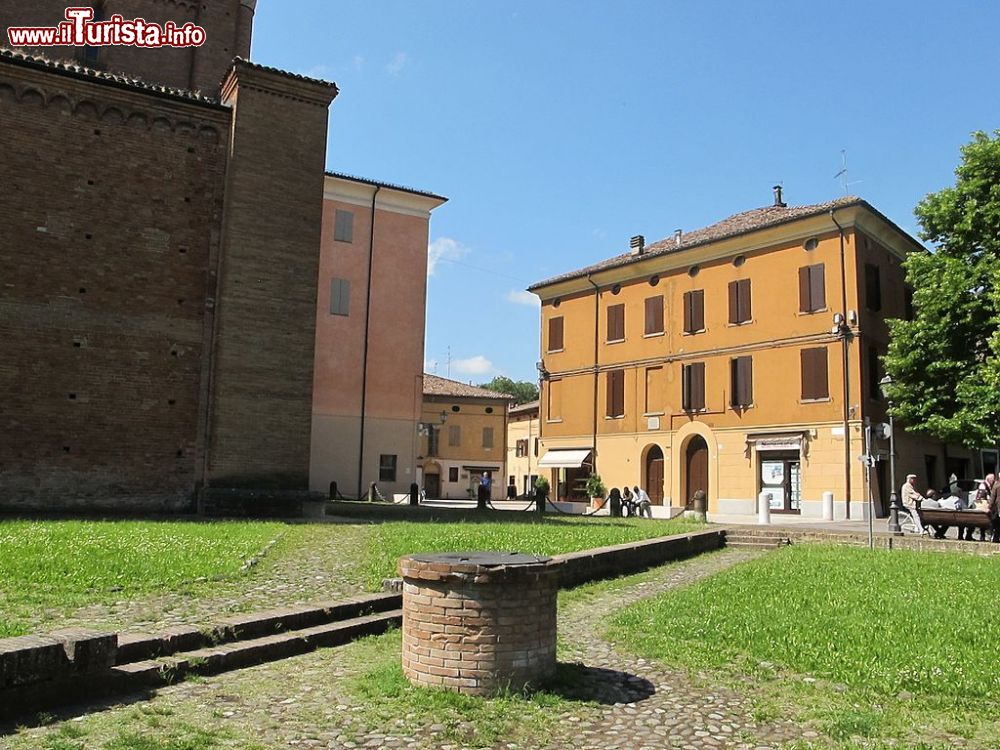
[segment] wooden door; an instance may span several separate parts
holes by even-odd
[[[686,488],[684,500],[686,507],[691,507],[691,499],[696,491],[702,490],[707,497],[709,493],[708,478],[708,445],[701,436],[694,436],[686,448]]]
[[[652,505],[662,505],[664,496],[664,460],[663,453],[659,446],[653,446],[647,454],[646,465],[646,489]]]
[[[425,490],[427,498],[436,499],[440,497],[440,474],[427,474],[425,477]]]

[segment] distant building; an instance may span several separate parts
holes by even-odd
[[[888,343],[887,318],[911,316],[911,291],[906,287],[902,259],[923,247],[868,203],[850,196],[819,205],[787,207],[777,188],[774,205],[738,214],[706,228],[681,233],[648,246],[636,236],[630,252],[531,286],[541,299],[543,378],[541,397],[542,467],[551,467],[550,483],[562,496],[583,499],[582,481],[594,469],[609,487],[642,485],[657,506],[685,507],[698,489],[707,492],[710,513],[752,514],[759,492],[771,493],[773,511],[819,516],[823,492],[834,492],[838,517],[862,518],[870,487],[878,514],[886,510],[890,490],[888,461],[879,461],[868,485],[862,461],[865,423],[886,420],[886,404],[880,393],[881,365]],[[908,473],[917,473],[921,486],[939,487],[952,472],[961,478],[979,475],[997,464],[994,450],[970,451],[898,430],[897,483]]]
[[[425,373],[423,381],[423,407],[420,429],[420,475],[418,481],[424,489],[428,498],[476,498],[475,488],[484,472],[491,479],[491,500],[503,499],[506,495],[506,442],[508,405],[513,400],[511,396]]]
[[[404,493],[417,478],[418,432],[423,399],[422,377],[425,330],[427,255],[430,213],[447,200],[431,193],[330,172],[325,177],[323,228],[319,273],[310,481],[311,490],[328,493],[332,481],[342,496],[356,496],[367,491],[368,482],[377,481],[383,493]]]
[[[540,446],[539,402],[538,400],[512,407],[509,411],[507,430],[507,442],[508,484],[514,484],[519,495],[531,495],[534,491],[534,483],[540,473],[538,466]]]

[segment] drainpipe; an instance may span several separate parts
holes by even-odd
[[[373,263],[376,199],[381,187],[376,185],[372,198],[368,261],[368,270],[366,296],[364,337],[362,365],[362,374],[358,471],[357,498],[363,497],[363,467],[365,440],[366,418],[366,402],[370,320],[372,291]]]
[[[843,390],[843,411],[845,482],[846,519],[851,519],[851,473],[850,420],[849,356],[849,331],[845,330],[840,333],[842,344]],[[844,318],[844,325],[847,326],[847,301],[846,278],[845,243],[844,229],[835,218],[835,209],[831,209],[829,216],[839,231],[840,251],[840,265],[842,288],[842,314]]]
[[[593,282],[590,274],[588,274],[587,280],[595,290],[594,321],[594,369],[593,392],[593,423],[592,446],[592,473],[597,475],[597,455],[598,401],[599,329],[599,312],[600,290],[598,285]]]

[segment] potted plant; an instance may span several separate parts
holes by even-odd
[[[548,497],[550,489],[549,481],[543,476],[537,476],[534,486],[537,494],[540,494],[544,497]]]
[[[585,486],[587,494],[593,501],[595,505],[606,496],[607,490],[599,474],[592,474],[587,478]]]

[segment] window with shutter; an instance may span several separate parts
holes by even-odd
[[[704,290],[696,290],[684,293],[684,329],[685,333],[696,333],[704,330]]]
[[[865,264],[866,307],[870,310],[875,311],[880,311],[882,307],[881,292],[880,270],[878,266],[873,264]]]
[[[829,398],[828,359],[827,348],[821,348],[805,349],[801,350],[801,392],[803,400],[820,400]]]
[[[746,408],[752,405],[752,357],[739,357],[731,360],[731,396],[730,403],[733,408]]]
[[[820,311],[826,307],[825,292],[825,269],[824,264],[817,264],[799,268],[799,282],[800,312],[809,313]]]
[[[449,425],[449,434],[448,443],[450,447],[456,447],[460,446],[461,440],[461,429],[460,425]]]
[[[615,418],[624,416],[624,370],[613,370],[607,372],[606,376],[607,402],[606,416]]]
[[[608,307],[607,314],[607,342],[613,342],[621,341],[625,339],[625,304],[616,304]]]
[[[693,363],[688,365],[684,365],[682,369],[682,408],[686,411],[694,411],[705,410],[705,376],[704,363]]]
[[[645,299],[645,334],[646,336],[664,333],[663,296],[659,295]]]
[[[331,282],[330,312],[332,315],[349,316],[350,283],[348,280],[333,278]]]
[[[352,212],[338,209],[335,212],[335,217],[334,240],[340,242],[345,242],[349,243],[353,241],[353,220],[354,216]]]
[[[729,320],[730,324],[741,324],[751,321],[750,294],[750,281],[747,279],[730,282],[729,287]]]
[[[564,332],[563,317],[558,317],[550,318],[549,322],[548,353],[562,351],[564,347]]]
[[[484,427],[482,431],[482,448],[493,448],[494,436],[494,429],[491,427]]]

